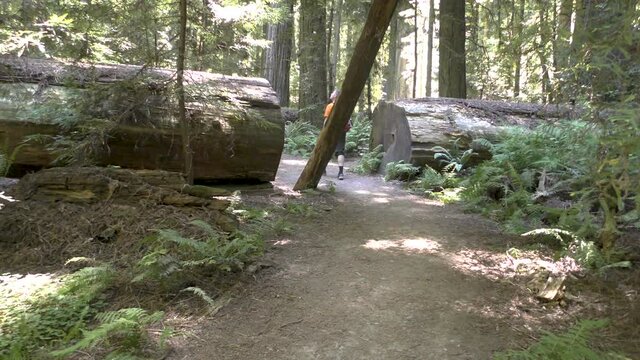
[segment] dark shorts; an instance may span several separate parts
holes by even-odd
[[[335,156],[344,155],[345,155],[346,136],[346,132],[342,132],[341,136],[339,137],[338,142],[336,146],[335,152]]]

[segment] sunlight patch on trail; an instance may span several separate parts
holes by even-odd
[[[362,246],[371,250],[403,250],[408,252],[429,253],[435,253],[440,250],[441,246],[438,242],[429,239],[421,238],[416,238],[412,239],[386,240],[369,240]]]

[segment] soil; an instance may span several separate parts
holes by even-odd
[[[559,303],[540,303],[526,286],[541,268],[565,268],[573,265],[540,258],[528,260],[526,254],[516,259],[504,252],[514,244],[522,243],[521,238],[503,234],[496,224],[478,215],[466,214],[460,206],[447,205],[408,193],[397,184],[386,183],[378,176],[359,176],[348,172],[344,181],[336,180],[337,166],[331,164],[317,191],[300,196],[291,190],[306,161],[300,159],[284,157],[272,192],[244,192],[244,201],[260,204],[296,200],[310,205],[316,210],[312,216],[296,216],[296,228],[291,234],[271,240],[263,266],[267,267],[238,289],[229,303],[208,319],[202,320],[191,334],[173,342],[172,359],[489,359],[494,352],[526,345],[539,337],[541,329],[550,330],[564,328],[585,317],[605,317],[616,311],[618,324],[629,320],[626,312],[638,303],[637,292],[620,296],[619,308],[605,301],[600,293],[570,285],[580,279],[570,277],[566,292],[573,291],[573,300]],[[640,354],[638,347],[626,328],[626,335],[611,334],[611,338],[621,339],[616,344],[632,354]],[[608,291],[607,300],[622,292]]]

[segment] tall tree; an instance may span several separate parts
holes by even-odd
[[[300,119],[321,126],[323,119],[322,114],[324,105],[327,101],[326,36],[326,0],[300,0],[300,21],[300,35],[298,40],[300,73],[299,80],[299,99]]]
[[[340,61],[340,46],[341,36],[342,14],[343,0],[335,0],[333,22],[333,34],[331,43],[330,70],[331,75],[329,84],[330,90],[337,85],[337,68]]]
[[[179,5],[179,28],[178,53],[176,65],[177,75],[176,75],[178,106],[178,115],[181,126],[182,145],[184,160],[184,172],[187,177],[188,184],[193,184],[192,153],[190,142],[190,128],[186,114],[185,94],[184,83],[185,54],[186,50],[187,18],[187,0],[180,0]]]
[[[439,65],[439,95],[443,97],[466,98],[466,82],[465,29],[465,0],[441,0],[440,5],[440,42],[439,48],[440,52]]]
[[[428,30],[427,58],[426,93],[427,98],[432,96],[432,92],[433,52],[434,25],[435,21],[435,0],[429,0],[429,7]]]
[[[263,69],[264,71],[263,76],[268,80],[278,96],[281,107],[289,107],[290,97],[289,91],[290,83],[290,69],[293,41],[293,10],[294,0],[283,0],[279,5],[283,18],[277,23],[267,25],[266,35],[270,44],[265,53]]]
[[[372,4],[363,30],[357,43],[342,85],[342,93],[338,98],[326,125],[321,132],[316,145],[309,160],[295,185],[293,190],[301,190],[316,187],[321,177],[322,173],[329,161],[336,146],[340,132],[342,132],[352,113],[368,78],[373,64],[396,6],[398,0],[374,0]]]

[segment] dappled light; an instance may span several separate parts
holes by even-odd
[[[368,240],[363,246],[368,249],[375,250],[402,250],[407,252],[430,253],[435,253],[439,251],[441,247],[439,243],[433,240],[422,238],[415,238],[413,239],[387,240]]]
[[[5,273],[0,276],[0,310],[9,306],[14,306],[18,303],[26,300],[39,291],[50,286],[57,281],[57,276],[53,274],[49,273],[23,274]]]
[[[276,241],[274,244],[274,246],[282,246],[292,244],[292,240],[288,239],[283,239]]]
[[[8,195],[5,195],[5,192],[3,191],[1,192],[0,193],[0,210],[4,208],[5,207],[5,203],[10,203],[18,201],[14,198]]]
[[[379,197],[377,198],[373,198],[372,202],[373,201],[375,203],[385,204],[390,202],[391,201],[387,198],[383,198]]]
[[[296,166],[305,166],[306,162],[307,162],[306,160],[292,159],[283,159],[281,162],[282,164]]]

